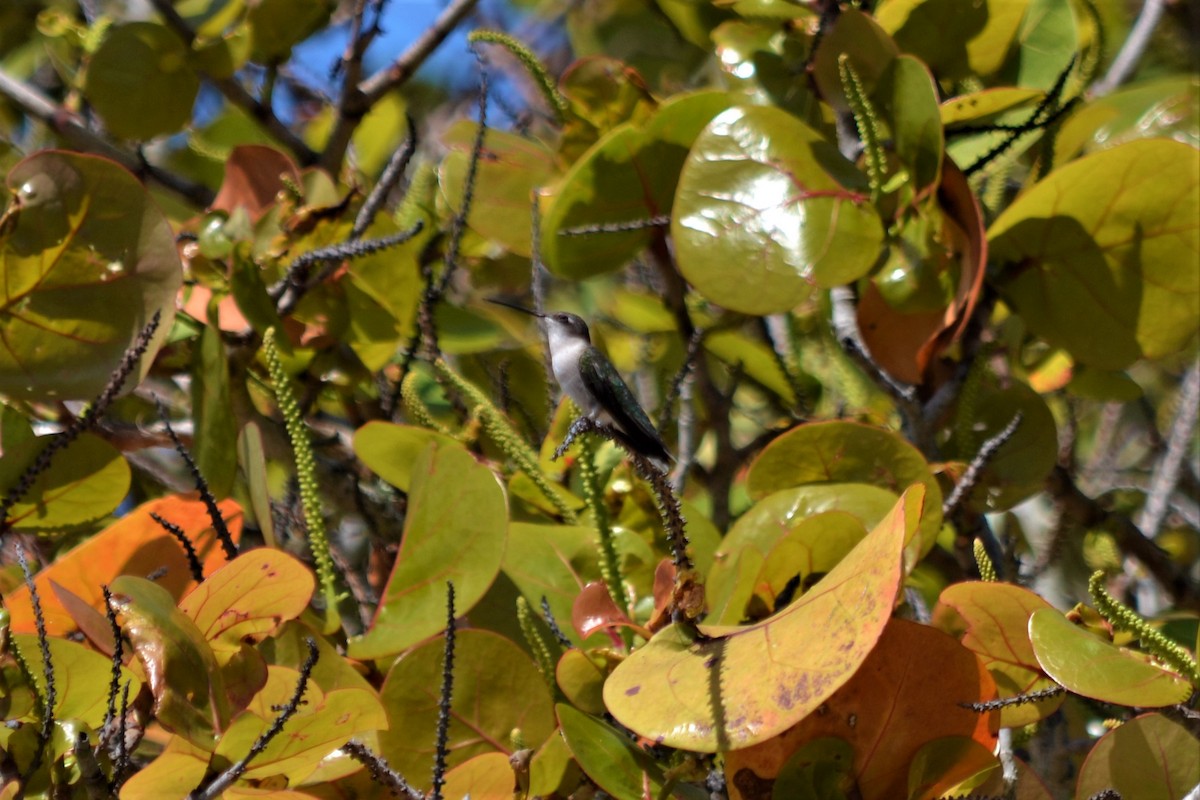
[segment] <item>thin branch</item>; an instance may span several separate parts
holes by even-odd
[[[259,123],[274,137],[289,150],[302,165],[311,166],[317,162],[318,156],[306,143],[277,117],[271,108],[255,98],[233,77],[221,78],[206,74],[207,79],[215,85],[228,102],[242,110]],[[189,49],[193,44],[196,34],[174,8],[169,0],[150,0],[151,4],[162,17],[167,27],[173,30]]]
[[[561,629],[553,613],[546,597],[542,596],[540,604],[544,620],[560,645],[565,649],[572,649],[574,645]]]
[[[170,423],[165,406],[160,398],[156,394],[154,398],[160,416],[177,452],[185,461],[212,523],[215,534],[223,549],[227,560],[231,561],[237,557],[238,551],[206,480],[189,452],[174,430]]]
[[[372,223],[389,195],[405,172],[410,161],[416,150],[416,126],[411,114],[406,114],[407,134],[403,143],[394,152],[375,186],[367,197],[356,218],[350,234],[350,241],[359,240]]]
[[[118,622],[111,592],[107,584],[101,584],[105,605],[106,618],[109,623],[114,640],[114,650],[111,662],[111,674],[104,721],[101,727],[102,735],[110,729],[117,711],[117,696],[120,690],[120,682],[123,659],[123,645],[122,632]]]
[[[984,442],[948,498],[944,502],[942,512],[944,518],[948,518],[975,487],[983,470],[1005,443],[1011,439],[1023,420],[1023,412],[1017,412],[1005,428]]]
[[[455,592],[453,583],[447,580],[447,625],[444,643],[444,657],[435,745],[435,757],[430,800],[441,800],[447,767],[449,727],[451,719],[451,709],[453,689],[453,676],[456,636]]]
[[[372,779],[387,788],[393,796],[405,797],[411,800],[424,800],[425,795],[408,784],[401,775],[393,770],[384,758],[374,752],[364,744],[352,739],[343,746],[342,750],[366,767]]]
[[[258,737],[249,750],[247,755],[216,776],[211,781],[207,781],[188,795],[188,800],[215,800],[236,781],[248,766],[250,761],[265,750],[270,743],[282,730],[287,721],[298,711],[314,667],[319,657],[319,652],[314,638],[308,637],[304,640],[308,650],[308,654],[301,668],[295,691],[289,701],[284,705],[271,725]]]
[[[41,92],[0,69],[0,94],[13,102],[28,115],[46,125],[72,149],[99,155],[116,162],[139,177],[147,179],[175,194],[193,206],[202,208],[211,205],[214,193],[206,187],[147,163],[138,156],[114,144],[92,130],[76,115],[55,103]]]
[[[1065,694],[1065,689],[1058,685],[1016,696],[982,702],[964,703],[958,703],[960,707],[972,710],[981,713],[985,713],[1003,708],[1030,704]]]
[[[38,732],[36,748],[21,784],[27,785],[28,780],[40,766],[46,749],[53,735],[55,722],[54,712],[57,701],[57,690],[45,624],[45,620],[39,594],[22,545],[19,542],[16,546],[16,554],[30,598],[36,629],[43,670],[43,679],[46,685],[44,694],[39,697],[42,713],[41,725]],[[23,796],[24,789],[20,789],[17,796]],[[32,689],[37,692],[36,684]]]
[[[110,784],[115,794],[124,781],[124,777],[130,766],[130,748],[127,739],[127,731],[129,704],[129,697],[132,681],[127,681],[123,687],[121,702],[118,712],[118,722],[116,736],[116,755],[114,759],[112,778]]]
[[[1111,92],[1131,75],[1148,46],[1166,5],[1165,0],[1145,0],[1141,11],[1131,30],[1105,76],[1093,85],[1090,93],[1093,98],[1103,97]]]
[[[1177,412],[1168,436],[1166,453],[1156,465],[1152,475],[1145,505],[1138,518],[1138,527],[1150,537],[1156,536],[1169,507],[1170,497],[1179,481],[1185,459],[1191,446],[1200,413],[1200,359],[1191,365],[1185,375],[1179,392]]]
[[[601,233],[616,233],[643,230],[648,228],[665,227],[670,225],[672,218],[668,215],[660,215],[645,219],[606,223],[599,223],[590,225],[580,226],[559,231],[559,236],[578,236]]]

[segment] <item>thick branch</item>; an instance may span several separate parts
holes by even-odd
[[[358,89],[367,110],[390,91],[404,84],[434,51],[474,8],[479,0],[454,0],[406,51],[389,66],[362,82]]]
[[[1146,0],[1140,13],[1128,36],[1103,79],[1094,84],[1091,93],[1092,97],[1101,97],[1111,92],[1119,85],[1126,80],[1136,67],[1147,47],[1160,19],[1165,6],[1165,0]]]
[[[179,196],[188,203],[197,207],[207,207],[213,201],[213,193],[207,188],[161,169],[147,162],[137,154],[126,151],[89,129],[83,121],[71,112],[59,106],[41,92],[0,69],[0,94],[15,103],[24,113],[46,125],[72,149],[95,154],[111,159],[141,178],[149,180]]]

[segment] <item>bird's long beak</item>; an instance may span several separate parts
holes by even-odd
[[[520,305],[496,298],[487,298],[488,302],[516,310],[540,318],[544,318],[545,314],[535,311]]]

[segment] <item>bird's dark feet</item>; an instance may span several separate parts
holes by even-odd
[[[597,430],[597,425],[590,417],[582,416],[574,420],[561,444],[555,450],[552,460],[558,461],[571,445],[577,437],[586,433]]]

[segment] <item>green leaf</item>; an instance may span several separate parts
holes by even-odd
[[[965,4],[956,0],[891,0],[881,6],[877,15],[878,23],[893,36],[901,50],[920,58],[941,80],[957,80],[973,76],[981,77],[993,74],[1001,67],[1025,14],[1029,0],[982,0]]]
[[[496,130],[489,129],[486,134],[476,179],[474,200],[468,222],[471,228],[484,237],[501,244],[513,253],[527,258],[531,253],[531,204],[535,190],[551,181],[557,170],[552,151],[535,140]],[[476,124],[463,119],[444,136],[444,144],[452,150],[443,160],[439,172],[439,180],[444,198],[453,213],[459,213],[470,155],[477,129]]]
[[[644,800],[648,789],[650,798],[664,796],[666,780],[662,767],[652,758],[637,747],[629,738],[607,724],[566,704],[559,704],[555,707],[567,745],[582,769],[600,788],[618,800]],[[701,800],[709,795],[698,787],[678,785],[670,796]]]
[[[884,72],[873,96],[883,111],[892,130],[893,144],[896,155],[909,171],[914,191],[920,192],[935,186],[940,177],[944,143],[937,88],[926,66],[912,56],[902,55],[892,61]]]
[[[142,578],[121,575],[111,585],[123,631],[128,636],[141,663],[154,701],[155,717],[164,727],[204,750],[210,750],[215,744],[214,737],[227,728],[231,710],[215,655],[202,633],[191,619],[176,607],[174,600],[166,590]]]
[[[680,173],[692,143],[712,118],[730,105],[731,97],[719,91],[680,95],[663,105],[643,127],[633,123],[623,124],[604,136],[575,162],[551,197],[543,222],[543,256],[549,269],[560,276],[582,279],[620,268],[651,242],[655,230],[648,228],[628,232],[562,236],[563,230],[596,224],[635,222],[670,213]]]
[[[183,277],[171,227],[136,178],[114,162],[91,156],[49,150],[25,159],[10,171],[6,184],[16,198],[5,213],[6,224],[0,227],[0,269],[4,278],[0,301],[0,392],[27,400],[89,398],[99,393],[124,353],[156,310],[164,313],[157,334],[135,375],[126,383],[129,390],[145,372],[171,327],[175,297]]]
[[[696,140],[681,173],[671,220],[680,272],[702,295],[726,308],[754,315],[788,311],[811,295],[815,286],[824,288],[848,283],[867,273],[879,255],[883,237],[882,223],[869,201],[863,176],[814,130],[784,112],[770,107],[734,107],[717,116]]]
[[[1028,6],[1017,34],[1013,57],[1017,61],[1015,85],[1049,90],[1074,58],[1078,58],[1082,48],[1075,16],[1076,3],[1057,0],[1028,0]]]
[[[1200,288],[1195,267],[1200,245],[1200,156],[1194,147],[1165,140],[1143,140],[1089,155],[1058,169],[1015,200],[988,231],[990,262],[1008,265],[999,288],[1033,332],[1051,344],[1067,349],[1076,360],[1107,369],[1122,369],[1140,357],[1158,359],[1181,350],[1192,340],[1200,323]]]
[[[1052,678],[1069,691],[1104,702],[1119,705],[1142,707],[1164,707],[1183,702],[1193,692],[1190,683],[1179,675],[1150,663],[1147,657],[1118,647],[1073,624],[1059,610],[1046,608],[1035,611],[1030,618],[1028,630],[1033,649],[1041,668]]]
[[[653,89],[676,87],[686,84],[706,56],[705,51],[684,40],[665,14],[657,7],[639,0],[596,0],[585,4],[570,6],[566,18],[566,28],[575,57],[606,56],[618,59],[635,69]]]
[[[52,461],[50,467],[39,475],[21,500],[8,513],[9,524],[18,529],[62,529],[80,525],[100,519],[115,510],[128,494],[131,480],[130,468],[120,453],[111,444],[91,434],[83,434]],[[11,448],[6,447],[0,467],[0,486],[9,487],[14,486],[26,468],[49,443],[53,437],[40,437]]]
[[[431,430],[413,426],[377,421],[371,421],[356,430],[353,439],[354,452],[361,461],[384,480],[404,492],[410,492],[415,462],[430,444],[449,446],[458,445],[453,438]]]
[[[488,631],[464,630],[457,632],[448,764],[452,767],[478,754],[498,751],[511,754],[510,734],[518,728],[527,746],[538,748],[555,729],[553,709],[545,682],[527,653],[508,639]],[[440,637],[423,644],[403,655],[388,673],[379,695],[392,723],[388,731],[380,735],[381,752],[393,768],[415,783],[426,781],[432,770],[435,745],[433,736],[416,733],[435,731],[442,674],[444,641]]]
[[[231,494],[237,471],[237,429],[231,400],[229,380],[229,366],[220,332],[215,325],[207,325],[202,331],[195,349],[192,376],[192,404],[195,430],[192,449],[198,467],[216,498],[223,499]]]
[[[369,632],[349,643],[352,658],[380,658],[397,653],[445,629],[446,582],[454,582],[457,612],[464,615],[486,593],[499,571],[505,547],[507,524],[506,498],[495,475],[458,444],[429,444],[415,463],[402,545]]]
[[[281,62],[285,60],[293,47],[326,24],[335,4],[330,0],[259,0],[248,5],[247,21],[251,28],[254,60],[262,62]]]
[[[1079,153],[1111,148],[1135,139],[1158,137],[1184,142],[1195,147],[1200,145],[1200,77],[1174,75],[1124,86],[1111,94],[1087,103],[1064,121],[1055,142],[1054,163],[1064,164]]]
[[[1114,790],[1122,796],[1143,800],[1184,800],[1200,781],[1200,760],[1196,756],[1200,743],[1186,728],[1160,714],[1151,713],[1139,716],[1106,733],[1089,752],[1079,775],[1075,796],[1077,800],[1085,800],[1107,789]]]
[[[1011,110],[1028,106],[1031,111],[1034,102],[1043,98],[1044,92],[1034,89],[1007,87],[1001,87],[960,95],[947,101],[940,106],[940,119],[946,127],[963,124],[979,124],[992,121],[992,117]]]
[[[604,702],[616,719],[643,737],[674,747],[703,752],[715,752],[746,747],[770,739],[808,716],[853,676],[874,647],[890,617],[901,580],[904,543],[915,533],[924,497],[922,486],[910,488],[883,521],[803,597],[761,623],[744,627],[701,627],[704,638],[696,638],[679,624],[669,626],[619,664],[604,684]]]
[[[568,636],[574,633],[566,622],[570,620],[574,600],[586,583],[599,578],[596,553],[596,533],[593,529],[578,526],[546,525],[512,522],[509,527],[507,546],[502,568],[534,609],[540,609],[541,599],[545,597],[554,615]]]
[[[189,121],[200,83],[188,62],[188,53],[178,35],[159,24],[147,22],[132,22],[111,27],[87,66],[84,95],[102,117],[109,132],[119,138],[142,140],[180,131]]]
[[[82,723],[94,729],[100,729],[105,717],[111,672],[111,662],[109,658],[83,645],[57,637],[47,637],[57,693],[55,715],[58,720]],[[37,636],[27,634],[13,634],[13,639],[37,680],[39,689],[44,694],[43,664]],[[130,682],[130,698],[136,697],[142,682],[126,667],[121,668],[121,683]],[[6,719],[13,720],[25,715],[16,707],[18,703],[24,704],[20,698],[10,695],[12,705],[6,709]],[[32,703],[26,709],[32,713]]]

